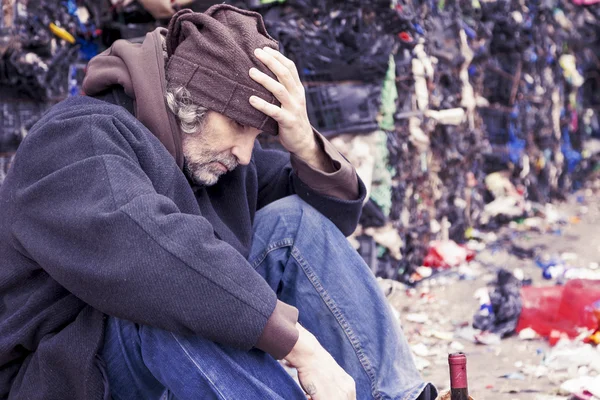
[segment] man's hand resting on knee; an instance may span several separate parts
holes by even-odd
[[[324,349],[313,335],[299,324],[296,325],[299,330],[299,337],[297,342],[290,353],[284,359],[298,370],[298,377],[301,385],[308,395],[314,400],[344,399],[342,400],[356,399],[355,381],[342,369],[328,352]]]

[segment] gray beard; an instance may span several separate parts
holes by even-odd
[[[195,168],[191,167],[187,159],[184,158],[184,162],[183,171],[187,178],[195,184],[199,186],[211,186],[215,184],[217,182],[208,182],[203,179],[199,177],[197,173],[195,173]]]
[[[202,186],[211,186],[216,184],[221,176],[225,174],[220,171],[215,172],[206,166],[210,163],[202,164],[198,164],[190,163],[184,156],[184,162],[183,171],[187,178],[197,185]],[[230,160],[214,160],[222,162],[230,172],[238,166],[237,162]],[[203,172],[204,177],[200,176]]]

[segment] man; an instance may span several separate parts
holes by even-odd
[[[241,399],[346,399],[412,399],[433,394],[416,372],[408,347],[370,271],[344,238],[355,229],[366,190],[351,166],[308,123],[303,90],[293,63],[276,51],[277,43],[268,35],[259,14],[219,4],[203,14],[182,10],[173,17],[167,30],[152,31],[140,46],[120,40],[90,63],[84,84],[85,96],[64,101],[43,117],[24,140],[0,193],[0,291],[3,301],[0,325],[0,397],[19,399]],[[277,135],[290,154],[262,149],[255,139],[261,131]],[[276,360],[283,359],[297,369],[302,390]]]

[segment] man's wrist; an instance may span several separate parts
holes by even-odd
[[[288,355],[284,358],[292,365],[296,367],[307,363],[315,354],[320,345],[315,337],[298,323],[296,325],[299,332],[298,340]]]
[[[309,164],[315,163],[318,159],[319,151],[320,153],[320,148],[316,140],[312,134],[311,138],[306,141],[306,145],[302,146],[303,147],[292,152],[294,155]]]
[[[314,169],[328,173],[333,173],[335,171],[330,158],[318,142],[313,133],[310,141],[298,151],[291,152],[296,157],[304,162]]]

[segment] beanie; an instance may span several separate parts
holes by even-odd
[[[196,13],[188,9],[182,10],[175,14],[170,21],[166,41],[169,59],[166,69],[168,88],[183,86],[189,91],[193,102],[198,105],[222,114],[243,125],[250,126],[273,135],[278,134],[278,125],[275,120],[253,107],[249,102],[250,96],[255,95],[277,106],[281,105],[273,94],[249,77],[249,69],[254,67],[277,80],[276,76],[253,54],[256,48],[270,47],[278,51],[278,44],[267,32],[261,15],[255,12],[240,9],[227,4],[219,4],[211,7],[204,13]]]

